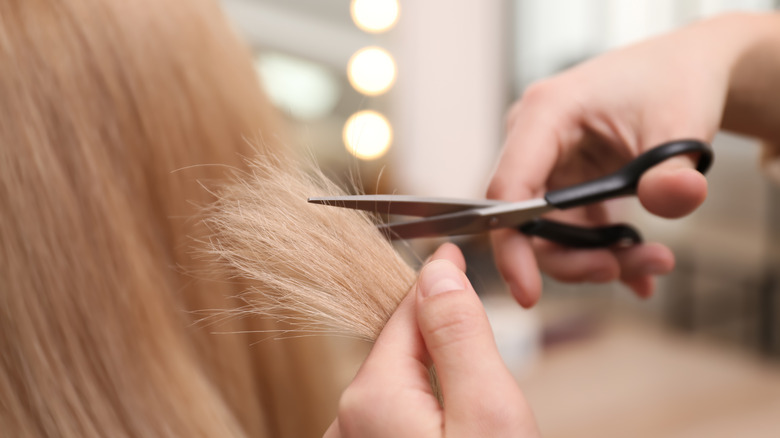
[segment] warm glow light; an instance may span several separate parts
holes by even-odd
[[[388,150],[392,141],[392,129],[387,119],[381,114],[374,111],[366,110],[354,114],[349,118],[345,124],[343,131],[343,137],[347,150],[356,157],[366,160],[372,160],[383,156]]]
[[[393,85],[396,75],[396,68],[395,63],[391,55],[383,49],[376,47],[368,47],[360,50],[353,55],[349,61],[347,71],[349,81],[355,89],[364,94],[371,96],[379,95],[385,92]]]
[[[377,33],[385,31],[393,27],[398,19],[399,11],[399,4],[397,0],[352,0],[351,5],[351,15],[353,20],[358,27],[366,32]]]

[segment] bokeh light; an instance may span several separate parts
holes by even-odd
[[[358,158],[365,160],[371,160],[376,159],[384,155],[390,147],[392,140],[392,129],[390,123],[382,114],[369,110],[365,110],[354,114],[349,118],[345,124],[343,131],[343,138],[346,148],[350,153]]]
[[[354,22],[358,27],[364,31],[371,33],[376,33],[383,32],[393,27],[397,21],[399,13],[399,4],[397,0],[352,0],[351,5],[351,15]]]
[[[300,120],[315,120],[326,116],[332,112],[338,101],[341,91],[339,80],[330,70],[319,64],[291,56],[278,53],[266,53],[255,58],[255,68],[270,99],[278,108]]]
[[[353,55],[349,61],[347,68],[348,78],[353,87],[361,93],[371,96],[379,95],[387,91],[394,83],[396,76],[396,67],[395,62],[389,53],[383,49],[378,47],[367,47],[360,50]]]

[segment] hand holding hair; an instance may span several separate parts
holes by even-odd
[[[341,398],[338,417],[325,434],[325,438],[374,437],[444,437],[466,437],[489,436],[535,437],[539,435],[533,416],[516,382],[500,358],[487,317],[479,299],[464,273],[465,263],[462,255],[455,245],[444,244],[432,257],[422,270],[416,283],[385,326],[367,359]],[[442,407],[431,387],[428,370],[432,364],[437,372],[443,399]]]

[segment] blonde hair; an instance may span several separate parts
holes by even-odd
[[[253,312],[290,322],[295,332],[334,333],[373,341],[413,282],[414,274],[375,227],[373,218],[364,213],[345,209],[308,204],[306,197],[344,194],[341,190],[315,170],[294,170],[288,173],[274,172],[280,167],[266,161],[256,161],[250,164],[251,173],[238,177],[236,182],[219,190],[214,213],[207,221],[214,233],[210,241],[212,253],[218,256],[218,260],[231,267],[236,277],[254,280],[255,284],[241,296],[248,305],[236,313]]]
[[[259,338],[238,333],[278,329],[283,326],[258,318],[230,318],[219,329],[236,334],[215,337],[209,328],[196,325],[193,311],[218,308],[244,309],[244,302],[233,297],[249,287],[257,293],[287,291],[324,296],[323,315],[346,319],[342,307],[384,284],[386,274],[395,276],[378,302],[379,315],[387,314],[411,281],[411,274],[363,217],[349,213],[325,226],[300,207],[298,197],[313,190],[279,150],[280,125],[259,90],[246,48],[239,44],[214,3],[206,0],[73,0],[69,1],[11,0],[0,4],[0,281],[0,430],[9,436],[307,436],[321,434],[333,414],[336,397],[328,343],[315,338],[253,343]],[[244,157],[260,152],[262,165],[253,169],[258,184],[250,187],[269,202],[251,214],[262,221],[265,232],[284,230],[277,237],[251,241],[258,258],[238,264],[254,263],[250,282],[202,280],[190,274],[210,271],[210,261],[193,255],[192,240],[208,240],[211,233],[196,217],[201,206],[215,200],[201,185],[221,184],[246,167]],[[383,324],[382,316],[358,331],[369,337]],[[360,274],[345,263],[355,256],[363,257]],[[235,217],[227,212],[211,226],[234,223]],[[251,149],[245,137],[263,136],[263,143]],[[233,198],[225,188],[222,203]],[[304,301],[293,297],[294,308]]]

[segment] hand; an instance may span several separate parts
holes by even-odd
[[[539,437],[533,417],[516,383],[499,356],[484,309],[464,273],[466,263],[456,246],[447,243],[439,249],[421,272],[417,283],[388,322],[354,380],[342,395],[338,416],[325,434],[325,438],[378,437],[445,437],[474,437]],[[435,367],[443,396],[443,408],[431,388],[428,371],[431,364]]]
[[[602,176],[615,170],[641,153],[666,141],[689,138],[711,141],[720,126],[734,68],[739,58],[742,41],[733,23],[716,19],[621,50],[606,54],[530,87],[509,112],[506,144],[488,191],[488,198],[515,201],[541,196],[547,191]],[[653,292],[653,275],[666,274],[674,267],[674,256],[667,247],[656,243],[638,245],[628,249],[577,250],[556,245],[538,238],[529,238],[513,230],[497,230],[492,235],[497,266],[521,305],[528,307],[538,300],[541,290],[540,269],[559,280],[573,282],[606,282],[619,279],[643,298]],[[693,169],[695,157],[676,157],[657,166],[645,173],[638,186],[638,198],[646,209],[659,216],[673,218],[688,214],[702,203],[707,193],[706,179]],[[612,223],[603,204],[551,214],[564,222],[589,226]]]

